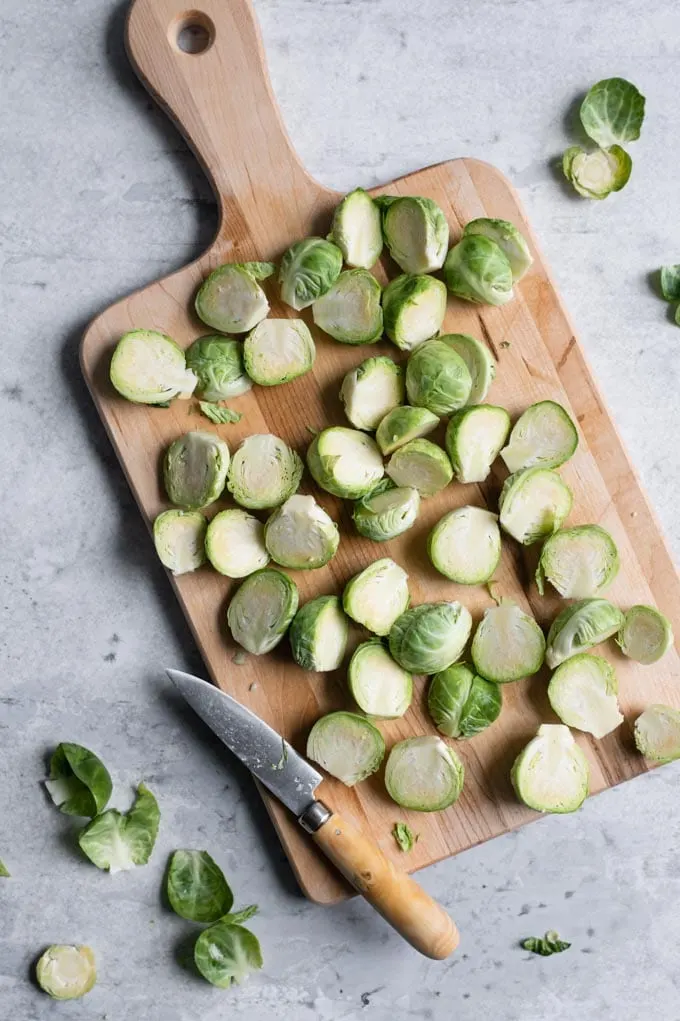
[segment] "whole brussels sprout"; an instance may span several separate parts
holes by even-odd
[[[449,251],[444,264],[444,279],[450,292],[462,299],[478,303],[499,306],[511,300],[513,296],[513,278],[510,264],[507,257],[499,245],[483,235],[466,235]]]
[[[311,305],[318,299],[328,292],[339,276],[342,268],[343,258],[342,252],[335,244],[317,237],[309,237],[294,244],[285,252],[280,265],[279,278],[282,300],[295,310],[301,310]]]
[[[424,407],[435,415],[441,416],[450,414],[462,408],[469,399],[472,382],[470,374],[464,361],[456,351],[441,339],[433,339],[419,346],[409,357],[406,373],[406,387],[410,404],[419,407]]]
[[[428,709],[437,729],[448,737],[463,739],[471,737],[485,729],[499,717],[502,706],[502,691],[498,685],[479,676],[466,663],[455,663],[433,677],[428,690]]]
[[[445,669],[458,659],[466,644],[471,631],[472,621],[469,611],[458,602],[424,603],[409,609],[396,620],[389,634],[389,648],[394,659],[406,670],[415,674],[432,674]]]

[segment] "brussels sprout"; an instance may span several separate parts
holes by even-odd
[[[154,521],[153,535],[156,551],[163,565],[174,574],[178,575],[194,571],[206,561],[205,540],[208,523],[204,515],[197,511],[187,511],[172,509],[158,515]]]
[[[622,78],[613,78],[600,81],[591,87],[581,104],[580,119],[587,134],[600,146],[604,148],[638,139],[645,112],[645,99],[634,85]]]
[[[298,591],[294,582],[283,572],[269,567],[255,572],[243,581],[231,599],[227,613],[227,623],[234,641],[254,655],[262,655],[272,650],[283,638],[298,608]]]
[[[502,706],[502,692],[498,685],[479,676],[466,664],[457,663],[438,673],[433,677],[428,690],[428,710],[439,731],[449,737],[463,739],[471,737],[485,729],[499,717]]]
[[[439,418],[425,408],[418,408],[406,406],[393,408],[380,422],[376,432],[376,440],[383,454],[387,456],[413,439],[425,437],[439,425]]]
[[[463,334],[443,334],[437,339],[446,344],[458,354],[465,364],[471,379],[471,390],[466,404],[473,405],[481,403],[485,398],[496,374],[496,364],[486,345],[471,335]]]
[[[321,329],[339,342],[354,345],[374,344],[383,334],[383,312],[380,302],[382,290],[378,281],[367,271],[362,268],[342,272],[334,284],[325,295],[314,302],[312,309],[314,323]]]
[[[381,482],[366,496],[355,504],[352,514],[356,529],[361,535],[378,542],[387,541],[403,533],[413,526],[417,518],[420,505],[420,496],[417,489],[410,487],[396,487],[389,478]]]
[[[385,474],[381,454],[374,440],[358,430],[341,427],[331,427],[320,432],[311,443],[307,453],[307,464],[312,476],[319,486],[334,495],[349,499],[357,499],[367,495]]]
[[[534,262],[530,253],[528,245],[524,237],[512,223],[506,220],[489,218],[477,218],[467,223],[463,232],[463,236],[476,235],[482,235],[494,242],[500,247],[506,256],[511,268],[513,282],[518,282]]]
[[[680,710],[659,704],[648,706],[635,722],[634,733],[635,743],[638,750],[647,758],[657,762],[666,763],[680,758]]]
[[[194,372],[198,379],[197,389],[206,402],[216,402],[241,395],[252,389],[252,382],[246,374],[243,363],[243,350],[241,342],[231,338],[211,335],[199,338],[191,344],[186,353],[186,361],[188,368]]]
[[[220,573],[231,578],[243,578],[268,565],[269,559],[264,540],[264,525],[255,517],[240,509],[228,509],[217,514],[209,524],[205,540],[205,551],[212,566]]]
[[[110,809],[97,816],[80,832],[78,840],[81,851],[99,868],[114,873],[147,864],[155,844],[160,820],[160,812],[155,795],[141,782],[137,789],[137,796],[131,809],[125,815],[114,809]]]
[[[669,302],[680,301],[680,265],[669,265],[661,268],[660,273],[660,285],[663,298]]]
[[[314,363],[316,351],[312,336],[305,322],[300,319],[264,319],[245,338],[243,350],[244,363],[249,376],[257,383],[264,386],[273,386],[292,381],[310,371]]]
[[[588,761],[565,725],[542,724],[539,728],[537,734],[520,753],[514,763],[511,774],[512,782],[519,800],[536,811],[554,813],[569,813],[577,810],[588,795],[589,779]]]
[[[401,717],[409,707],[412,699],[413,683],[412,675],[398,665],[392,658],[382,642],[376,638],[360,644],[352,655],[348,670],[348,685],[353,698],[361,711],[372,717],[390,719]]]
[[[400,666],[414,674],[432,674],[445,669],[459,658],[466,644],[471,631],[472,621],[469,611],[457,601],[443,602],[421,604],[408,610],[397,619],[389,634],[390,653]]]
[[[539,468],[529,468],[509,476],[504,483],[499,501],[500,523],[503,529],[520,543],[530,545],[556,532],[570,512],[573,499],[571,491],[566,483],[554,470]]]
[[[617,547],[610,534],[598,525],[583,525],[567,529],[562,529],[547,539],[543,547],[536,572],[536,582],[540,594],[544,595],[544,584],[547,579],[563,598],[583,598],[597,595],[613,581],[619,569],[619,559]]]
[[[673,645],[674,637],[670,621],[654,607],[643,605],[634,605],[626,613],[616,639],[624,655],[644,665],[648,665],[660,660]]]
[[[401,350],[410,351],[429,339],[437,335],[443,322],[446,311],[446,287],[442,282],[430,276],[404,274],[391,281],[383,291],[383,310],[385,331],[390,340]]]
[[[548,632],[546,655],[546,662],[551,669],[578,653],[584,652],[605,641],[620,629],[624,621],[624,615],[613,604],[602,598],[590,598],[581,600],[567,607],[555,618]]]
[[[294,244],[285,253],[280,263],[279,279],[282,300],[295,310],[301,310],[307,307],[328,292],[339,276],[342,268],[343,253],[335,244],[317,237],[309,237]]]
[[[405,822],[396,822],[392,829],[392,834],[401,851],[405,853],[410,853],[418,839],[420,834],[414,834],[410,827]]]
[[[624,721],[619,709],[617,700],[618,684],[614,670],[608,662],[600,657],[587,654],[578,654],[563,662],[554,672],[548,685],[548,698],[555,713],[565,725],[590,733],[597,738],[603,737],[618,727]]]
[[[281,504],[296,492],[302,476],[303,466],[302,459],[279,438],[271,434],[255,434],[245,439],[234,455],[228,476],[227,487],[236,502],[250,509],[272,508]]]
[[[327,714],[316,721],[309,734],[306,751],[308,757],[318,764],[328,773],[349,787],[365,779],[379,769],[385,754],[385,744],[381,732],[366,718],[350,712],[340,711]]]
[[[173,852],[170,858],[166,883],[167,896],[171,906],[178,915],[189,920],[201,923],[210,923],[218,921],[230,911],[233,905],[233,894],[219,866],[206,851],[180,849]]]
[[[118,342],[113,354],[110,367],[110,381],[121,396],[132,402],[153,405],[165,404],[175,397],[191,396],[197,384],[197,376],[187,368],[184,351],[169,337],[159,332],[150,330],[134,330],[123,335]]]
[[[258,281],[269,278],[275,271],[275,265],[271,263],[224,264],[214,270],[206,279],[198,291],[195,301],[196,312],[202,321],[222,333],[231,334],[246,333],[266,317],[270,307],[266,296]]]
[[[445,514],[433,528],[428,539],[428,555],[434,567],[447,578],[460,584],[472,585],[485,583],[493,574],[500,560],[501,552],[501,540],[497,516],[486,509],[473,506],[465,506]]]
[[[434,339],[422,344],[409,357],[406,373],[406,386],[409,400],[412,405],[426,408],[435,415],[447,415],[462,408],[467,402],[471,392],[471,377],[465,362],[455,350],[441,339]]]
[[[231,456],[227,444],[212,432],[192,431],[174,441],[167,450],[164,460],[164,480],[166,492],[171,502],[187,510],[197,510],[207,506],[219,498],[224,489]]]
[[[440,811],[452,805],[459,798],[464,782],[464,767],[454,750],[437,736],[419,736],[400,741],[393,746],[388,757],[385,772],[385,783],[388,794],[398,804],[405,808],[418,811]]]
[[[9,878],[10,874],[7,868],[4,863],[0,859],[0,878]]]
[[[227,988],[234,984],[240,984],[252,973],[262,967],[263,961],[259,942],[256,936],[244,927],[227,920],[221,920],[201,932],[194,947],[194,959],[196,966],[203,977],[212,984],[220,988]]]
[[[293,657],[296,663],[304,669],[319,672],[328,672],[338,669],[344,657],[348,639],[349,625],[338,598],[334,596],[320,596],[304,604],[297,612],[290,627],[289,636]]]
[[[358,429],[369,431],[375,430],[387,413],[402,403],[404,396],[403,368],[387,357],[382,356],[368,359],[349,372],[344,378],[340,393],[340,398],[344,405],[345,413],[350,422]]]
[[[377,635],[386,636],[397,618],[408,608],[410,601],[407,573],[391,559],[383,558],[371,564],[348,582],[343,593],[343,605],[345,612],[355,621]]]
[[[543,663],[546,646],[544,635],[536,621],[512,602],[506,601],[485,610],[484,615],[477,627],[471,646],[471,656],[476,672],[488,680],[501,684],[513,682],[537,673]]]
[[[582,197],[604,200],[610,193],[620,191],[628,181],[632,170],[632,161],[629,155],[617,144],[608,149],[599,149],[594,152],[587,152],[578,146],[569,147],[563,155],[562,166],[565,176]]]
[[[346,196],[335,209],[331,231],[327,239],[340,249],[345,263],[349,266],[370,269],[380,257],[383,246],[383,241],[380,210],[366,191],[358,187]]]
[[[322,507],[317,504],[313,497],[298,494],[291,497],[268,518],[264,528],[264,541],[268,553],[277,564],[294,569],[313,569],[322,567],[330,561],[337,551],[339,543],[339,528]]]
[[[464,235],[449,252],[444,263],[444,277],[448,290],[459,298],[478,303],[496,306],[501,306],[513,298],[513,278],[510,263],[505,253],[498,244],[481,234]]]
[[[463,483],[476,483],[485,481],[489,474],[493,463],[507,439],[510,428],[510,417],[505,409],[496,406],[481,404],[462,409],[451,418],[447,427],[445,445],[457,479]]]
[[[93,951],[90,947],[81,945],[51,945],[43,953],[36,965],[36,976],[38,984],[48,995],[57,1000],[70,1000],[80,998],[88,993],[96,983],[96,963]]]
[[[444,488],[452,481],[453,473],[450,462],[446,454],[440,447],[426,439],[416,439],[409,442],[395,451],[388,462],[386,470],[388,475],[398,487],[415,487],[422,497],[432,496]]]
[[[50,777],[45,781],[45,785],[52,800],[62,813],[70,815],[93,817],[104,811],[112,792],[112,781],[107,769],[96,755],[82,746],[72,743],[60,743],[51,757],[50,766]]]
[[[215,424],[231,424],[239,422],[242,418],[242,414],[220,405],[204,401],[199,401],[199,408],[202,414]]]
[[[440,269],[446,256],[449,238],[448,224],[440,207],[431,199],[419,197],[399,197],[392,200],[384,210],[382,220],[384,237],[392,258],[406,274],[424,274]]]
[[[531,467],[556,468],[568,460],[574,453],[578,444],[578,435],[574,424],[568,414],[562,406],[552,401],[542,401],[532,405],[522,414],[513,427],[508,444],[500,453],[510,473]]]
[[[542,956],[550,956],[556,953],[564,952],[570,948],[571,943],[560,939],[558,933],[554,930],[550,930],[545,933],[544,937],[528,937],[521,941],[521,947],[530,952]]]

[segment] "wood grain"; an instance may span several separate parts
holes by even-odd
[[[224,260],[276,260],[290,243],[305,235],[326,233],[337,195],[314,182],[302,168],[283,130],[266,74],[258,32],[247,0],[203,0],[200,11],[214,35],[210,48],[198,56],[179,51],[174,38],[188,11],[178,0],[136,0],[129,17],[128,48],[140,77],[185,133],[213,182],[221,210],[219,233],[208,251],[193,264],[115,304],[93,322],[83,337],[81,359],[85,377],[147,523],[167,505],[157,469],[162,451],[175,438],[191,428],[214,429],[234,448],[253,432],[276,432],[303,455],[311,438],[308,429],[344,422],[337,394],[345,371],[378,352],[404,359],[388,342],[359,350],[339,344],[315,330],[308,311],[303,313],[318,343],[315,371],[286,386],[256,389],[230,403],[244,413],[240,424],[215,428],[180,401],[167,409],[138,407],[117,397],[108,380],[109,357],[120,334],[134,327],[160,328],[184,346],[207,331],[192,313],[193,294],[207,273]],[[680,632],[680,583],[657,524],[603,402],[515,192],[497,169],[476,160],[458,159],[411,174],[375,192],[428,195],[444,208],[455,241],[465,221],[484,214],[514,221],[531,240],[535,262],[510,305],[497,309],[449,301],[445,330],[471,333],[487,341],[498,362],[498,375],[488,398],[516,415],[535,400],[551,398],[569,406],[580,427],[580,449],[562,471],[576,497],[569,524],[598,522],[612,532],[619,546],[623,568],[608,594],[623,608],[638,602],[657,604]],[[415,870],[537,818],[514,799],[508,777],[513,758],[542,722],[554,720],[546,698],[546,672],[505,688],[502,717],[487,732],[457,746],[466,764],[465,790],[455,807],[432,816],[405,812],[389,801],[379,774],[352,791],[330,780],[320,793],[331,806],[373,837],[399,869]],[[311,723],[324,711],[348,705],[344,674],[313,675],[294,667],[284,643],[273,654],[236,665],[223,618],[233,583],[208,569],[171,580],[213,680],[280,730],[301,750]],[[346,505],[318,491],[314,494],[341,525],[342,544],[332,565],[317,571],[293,574],[303,600],[321,593],[339,592],[353,574],[380,556],[391,556],[409,572],[413,602],[460,598],[477,620],[489,601],[485,589],[460,587],[437,575],[425,555],[426,534],[444,512],[470,502],[495,508],[504,473],[500,464],[482,487],[454,485],[425,503],[415,528],[395,541],[377,545],[354,534]],[[593,793],[635,776],[648,767],[632,745],[631,722],[646,703],[658,701],[680,706],[680,663],[674,649],[655,667],[644,668],[624,659],[611,642],[600,650],[617,668],[625,725],[601,741],[578,736],[591,765]],[[265,799],[305,894],[327,904],[348,895],[349,889],[280,805]],[[556,595],[540,598],[532,581],[537,552],[506,541],[497,576],[502,590],[546,625],[561,605]],[[420,682],[412,708],[403,719],[380,724],[389,745],[400,738],[431,731]],[[399,851],[390,833],[396,819],[406,819],[421,838],[408,858]],[[267,284],[274,316],[297,315],[277,301],[276,284]],[[376,270],[382,281],[396,272],[387,259]],[[305,476],[302,491],[315,491]]]

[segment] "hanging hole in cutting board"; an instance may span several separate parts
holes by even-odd
[[[215,40],[215,28],[211,19],[202,12],[193,10],[185,13],[174,20],[169,30],[169,39],[171,44],[176,50],[189,55],[199,55],[205,53]]]

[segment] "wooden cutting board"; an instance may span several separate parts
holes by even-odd
[[[200,11],[187,14],[182,0],[135,0],[129,15],[128,44],[131,59],[148,89],[179,124],[211,178],[221,208],[220,227],[214,243],[198,261],[113,305],[89,326],[82,343],[82,370],[147,523],[167,504],[159,473],[160,456],[170,442],[189,429],[215,430],[234,448],[250,433],[274,432],[304,455],[314,429],[344,422],[338,391],[344,372],[376,353],[404,358],[389,342],[365,349],[342,346],[314,329],[308,310],[302,314],[314,332],[318,350],[314,371],[289,385],[255,389],[229,404],[244,413],[240,424],[216,427],[196,413],[195,402],[175,401],[169,409],[136,406],[118,397],[107,380],[111,353],[120,334],[137,327],[163,330],[184,346],[208,331],[193,314],[193,295],[206,274],[223,261],[278,260],[290,243],[308,234],[325,235],[338,195],[312,181],[298,161],[279,118],[266,73],[259,35],[248,0],[202,0]],[[450,301],[444,330],[470,333],[487,341],[499,365],[489,399],[515,416],[531,403],[549,397],[569,407],[580,427],[580,447],[562,472],[575,493],[569,524],[599,522],[613,534],[621,552],[622,570],[607,595],[623,608],[639,602],[659,605],[680,633],[680,584],[658,526],[597,389],[514,190],[496,169],[475,159],[458,159],[427,168],[376,190],[376,194],[425,195],[441,204],[456,240],[465,221],[482,215],[511,219],[530,239],[536,260],[511,303],[499,309]],[[556,721],[546,700],[547,672],[504,688],[504,713],[488,731],[456,746],[465,762],[467,782],[457,805],[432,815],[405,812],[387,798],[380,773],[351,791],[333,780],[324,784],[323,797],[371,834],[400,868],[416,870],[538,817],[515,800],[509,781],[510,764],[541,722]],[[295,667],[285,641],[271,654],[234,664],[235,647],[225,632],[225,609],[234,584],[208,568],[171,580],[213,680],[280,730],[302,751],[310,724],[325,711],[350,705],[343,672],[316,676]],[[425,503],[415,528],[393,542],[378,545],[355,535],[347,505],[303,483],[342,526],[341,548],[332,563],[322,570],[293,573],[303,601],[321,593],[340,593],[348,578],[379,557],[391,556],[409,572],[413,602],[460,598],[477,620],[490,601],[485,588],[460,587],[437,575],[425,555],[426,534],[445,511],[470,502],[495,508],[505,472],[499,464],[483,486],[453,485]],[[611,642],[597,650],[615,663],[626,723],[602,741],[577,736],[591,764],[591,791],[595,793],[645,771],[647,764],[634,750],[630,728],[635,715],[649,702],[680,704],[680,667],[675,649],[654,667],[641,667],[624,659]],[[284,809],[265,795],[270,813],[305,894],[319,903],[332,903],[351,892]],[[555,595],[540,598],[532,581],[537,554],[507,539],[497,576],[501,590],[547,625],[561,606]],[[424,709],[423,683],[404,719],[379,724],[389,744],[410,735],[434,732]],[[184,53],[177,45],[178,32],[188,24],[200,26],[210,46],[201,54]],[[411,856],[399,852],[389,831],[402,818],[421,836]],[[267,283],[273,315],[299,315],[276,301],[276,284]],[[376,271],[383,282],[397,271],[387,258]]]

